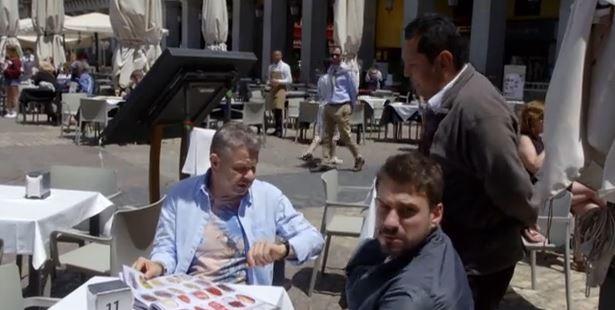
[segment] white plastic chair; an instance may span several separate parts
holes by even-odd
[[[550,199],[539,211],[537,223],[540,227],[540,231],[548,240],[543,243],[529,243],[522,237],[523,244],[530,254],[531,282],[531,288],[535,290],[536,284],[536,251],[549,250],[564,249],[564,272],[567,309],[571,309],[570,274],[570,265],[571,247],[570,243],[571,227],[573,220],[570,211],[572,196],[570,192],[565,191]]]
[[[61,102],[62,106],[62,110],[60,127],[60,136],[63,136],[65,130],[69,130],[71,120],[75,118],[79,110],[81,98],[85,98],[87,94],[83,93],[63,93]]]
[[[301,98],[289,98],[288,101],[288,105],[284,119],[283,130],[283,136],[285,137],[287,133],[287,129],[289,124],[293,124],[293,129],[297,130],[297,128],[299,113],[300,102],[305,99]]]
[[[338,200],[338,194],[343,191],[369,191],[371,187],[349,186],[340,186],[338,180],[338,170],[331,170],[322,174],[321,177],[324,187],[326,201],[322,218],[320,231],[325,236],[325,245],[323,253],[315,260],[308,290],[308,296],[311,296],[315,285],[319,265],[321,265],[321,274],[324,274],[330,243],[332,236],[359,237],[360,235],[364,220],[364,216],[353,216],[338,214],[331,214],[329,208],[344,209],[360,209],[362,211],[367,210],[369,206],[366,201],[360,202],[342,202]]]
[[[251,125],[256,125],[260,126],[262,138],[264,144],[266,141],[265,124],[265,116],[266,106],[264,100],[262,103],[249,101],[249,102],[244,103],[242,113],[242,122],[246,125],[250,126]]]
[[[112,169],[93,167],[55,165],[50,167],[50,187],[58,189],[81,190],[99,192],[108,199],[113,199],[120,195],[121,191],[118,186],[117,176],[117,172]],[[79,229],[86,230],[88,226],[88,222],[95,225],[100,222],[98,229],[100,232],[103,226],[111,217],[115,210],[114,208],[108,208],[93,218],[93,220],[87,220],[76,226]]]
[[[52,232],[50,238],[50,253],[55,266],[62,266],[68,269],[75,269],[81,272],[99,275],[115,275],[119,273],[123,265],[131,265],[139,256],[148,256],[154,239],[162,203],[165,197],[156,202],[142,207],[125,207],[115,212],[111,223],[110,236],[98,237],[85,234],[72,230],[62,230]],[[57,240],[59,236],[66,236],[91,242],[89,244],[62,255],[58,254]]]
[[[21,281],[18,271],[17,265],[11,262],[10,264],[0,265],[0,301],[2,309],[9,309],[13,310],[24,309],[32,307],[43,307],[47,308],[51,307],[59,301],[59,298],[37,297],[32,297],[24,298],[22,294]]]
[[[308,123],[313,125],[313,135],[315,130],[315,125],[318,118],[319,106],[318,102],[300,101],[299,112],[297,120],[297,124],[301,126],[301,123]],[[295,132],[295,143],[297,140],[303,130],[301,129]]]
[[[360,101],[354,105],[353,110],[351,116],[350,123],[351,127],[353,126],[357,126],[357,135],[361,134],[361,139],[357,138],[357,143],[360,144],[362,140],[364,143],[366,138],[365,135],[365,102]]]
[[[106,101],[102,100],[98,100],[87,98],[82,98],[80,101],[80,110],[79,127],[75,138],[77,143],[79,145],[82,133],[81,131],[84,123],[93,123],[96,125],[95,130],[95,137],[99,137],[99,132],[104,129],[107,125],[109,120],[108,113],[108,106]]]

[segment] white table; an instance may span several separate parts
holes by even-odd
[[[283,310],[293,310],[294,308],[288,295],[282,287],[268,286],[229,285],[238,291],[257,297],[261,300],[278,306]],[[97,276],[92,278],[64,298],[51,308],[49,310],[62,310],[87,309],[87,293],[86,289],[89,284],[92,284],[106,281],[117,280],[117,278],[111,277],[103,277]]]
[[[388,100],[389,99],[370,96],[358,96],[358,100],[362,101],[369,105],[372,110],[378,110],[378,109],[382,110],[384,107],[387,101],[390,101]]]
[[[14,186],[0,185],[0,239],[4,239],[4,249],[5,253],[26,254],[32,255],[32,265],[36,270],[43,266],[48,257],[48,250],[49,236],[52,231],[69,228],[101,212],[113,204],[101,194],[96,192],[52,189],[50,196],[45,199],[25,199],[25,186]]]

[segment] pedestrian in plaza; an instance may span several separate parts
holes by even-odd
[[[331,51],[331,65],[327,72],[331,89],[328,95],[324,109],[323,161],[319,166],[314,168],[313,171],[325,171],[330,169],[334,169],[338,166],[333,160],[335,156],[335,145],[333,142],[333,137],[335,133],[335,127],[339,130],[340,138],[343,143],[348,147],[354,158],[354,171],[360,171],[365,163],[364,159],[360,154],[357,145],[351,138],[350,118],[352,113],[353,107],[357,102],[358,87],[355,83],[350,70],[342,66],[341,55],[341,48],[335,46]]]
[[[268,79],[267,84],[271,87],[267,97],[268,109],[273,112],[275,125],[275,131],[271,134],[282,138],[283,128],[283,111],[285,107],[287,86],[292,83],[292,76],[290,66],[282,60],[283,56],[281,51],[277,50],[272,53],[272,63],[268,69]]]
[[[5,101],[5,105],[6,113],[5,117],[10,118],[15,118],[17,115],[17,108],[19,93],[20,78],[22,73],[22,67],[17,46],[11,45],[6,45],[6,57],[2,64],[4,78],[5,92],[6,96]]]
[[[75,92],[81,93],[85,93],[88,95],[94,95],[94,80],[89,71],[89,65],[84,61],[77,60],[71,65],[72,73],[72,81],[77,83],[77,87]]]
[[[517,119],[507,107],[504,99],[496,88],[468,62],[466,45],[454,24],[447,18],[433,13],[416,19],[406,26],[403,50],[404,70],[416,91],[427,102],[425,131],[422,140],[429,143],[422,148],[442,166],[444,174],[444,214],[441,227],[451,239],[463,262],[473,294],[476,309],[496,309],[505,293],[514,273],[516,263],[523,257],[522,230],[529,241],[538,241],[540,237],[535,228],[537,213],[530,201],[532,194],[532,185],[517,151],[519,125]]]
[[[147,278],[173,274],[200,274],[215,282],[240,283],[259,285],[273,285],[273,262],[280,260],[289,260],[300,264],[319,255],[324,244],[323,236],[300,212],[296,211],[287,197],[277,188],[269,183],[256,180],[256,170],[261,142],[248,126],[237,122],[228,122],[214,134],[211,144],[210,160],[211,166],[205,174],[182,180],[170,189],[162,207],[150,259],[140,258],[135,262],[134,267],[144,272]]]
[[[381,72],[376,66],[374,63],[367,72],[365,76],[365,82],[366,86],[369,91],[375,91],[381,88],[383,81],[383,76]]]
[[[368,240],[361,245],[346,267],[347,280],[346,285],[346,298],[349,309],[417,309],[422,310],[441,309],[474,310],[472,295],[462,263],[449,238],[440,228],[443,212],[442,196],[443,188],[443,180],[442,171],[436,162],[416,152],[390,156],[378,173],[376,180],[376,239]]]
[[[23,70],[23,73],[21,77],[22,80],[25,81],[31,78],[37,72],[35,56],[34,56],[32,48],[28,47],[24,49],[24,54],[22,58],[21,58]]]

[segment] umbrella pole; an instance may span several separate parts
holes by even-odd
[[[99,43],[99,36],[97,32],[95,34],[95,39],[96,57],[96,70],[98,74],[100,72],[99,67],[100,57],[99,52],[100,54]]]

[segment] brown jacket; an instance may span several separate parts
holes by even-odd
[[[518,135],[518,120],[505,104],[505,100],[487,79],[468,64],[453,86],[444,94],[441,109],[429,119],[438,121],[430,149],[430,155],[440,163],[443,169],[445,186],[443,198],[444,208],[443,229],[451,239],[461,258],[468,274],[480,275],[493,273],[512,266],[523,257],[523,248],[520,236],[522,228],[535,224],[537,213],[530,203],[532,188],[530,179],[519,158],[517,149]]]

